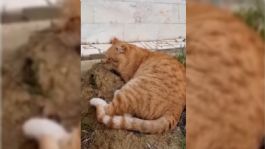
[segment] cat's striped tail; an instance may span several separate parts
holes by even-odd
[[[96,107],[97,111],[97,117],[98,121],[103,123],[107,126],[111,128],[118,129],[124,129],[142,132],[145,133],[161,133],[166,131],[172,127],[176,125],[176,121],[174,120],[170,117],[162,117],[155,120],[145,120],[130,116],[131,115],[126,114],[122,116],[110,116],[105,113],[105,108],[103,107],[107,106],[107,103],[102,99],[98,98],[94,98],[90,100],[90,104]]]

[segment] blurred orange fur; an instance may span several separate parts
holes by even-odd
[[[208,5],[202,5],[194,3],[187,3],[187,68],[186,73],[188,81],[187,84],[187,148],[192,149],[258,149],[264,134],[264,43],[259,35],[249,27],[241,20],[233,15],[233,13]]]

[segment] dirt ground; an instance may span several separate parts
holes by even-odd
[[[2,81],[3,97],[2,107],[3,109],[2,121],[3,125],[2,130],[3,130],[2,137],[3,138],[2,145],[3,148],[14,149],[34,149],[38,148],[36,142],[26,139],[23,135],[21,129],[22,124],[28,119],[32,117],[47,117],[53,119],[62,123],[65,127],[69,129],[77,125],[80,119],[80,69],[80,57],[74,46],[65,44],[62,39],[63,35],[50,29],[49,29],[36,33],[31,37],[27,43],[15,50],[7,50],[3,51]]]
[[[81,116],[82,134],[82,149],[180,149],[185,148],[185,113],[184,111],[180,122],[178,127],[174,131],[163,134],[149,135],[144,134],[136,132],[121,130],[112,130],[107,128],[101,124],[96,121],[96,113],[95,109],[89,105],[89,100],[93,97],[101,97],[109,101],[112,99],[114,91],[120,88],[124,83],[118,75],[108,69],[106,65],[101,63],[97,63],[90,69],[82,73],[81,81],[82,99],[82,112]]]

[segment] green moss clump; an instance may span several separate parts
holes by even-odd
[[[186,66],[186,54],[184,49],[182,49],[180,53],[179,51],[176,55],[177,60],[185,66]]]

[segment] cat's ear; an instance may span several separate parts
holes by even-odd
[[[125,53],[125,52],[127,49],[127,47],[123,45],[118,46],[116,47],[116,51],[119,53]]]
[[[111,44],[115,44],[119,42],[119,39],[115,37],[111,39]]]

